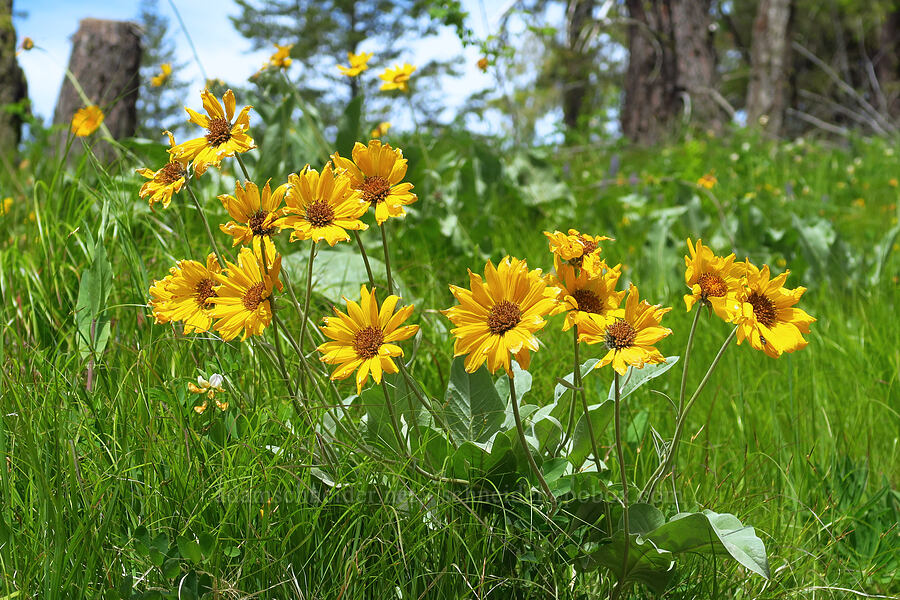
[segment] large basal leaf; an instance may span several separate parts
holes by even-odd
[[[522,369],[515,360],[511,360],[511,367],[514,376],[516,396],[520,407],[523,403],[523,398],[527,392],[531,389],[533,379],[531,374],[527,371]],[[495,387],[501,399],[506,403],[510,398],[510,394],[509,377],[505,373],[496,380]]]
[[[444,419],[457,442],[464,441],[486,442],[494,434],[499,431],[504,421],[506,404],[501,399],[493,383],[492,377],[484,365],[473,373],[465,372],[464,357],[456,357],[452,364],[449,384],[445,395],[444,412]]]
[[[369,285],[368,275],[363,261],[358,251],[349,251],[330,249],[319,249],[314,260],[313,271],[313,291],[339,306],[343,297],[354,299],[358,302],[361,284]],[[283,266],[291,275],[294,281],[305,281],[308,262],[308,251],[302,251],[283,256]],[[384,263],[369,255],[369,263],[377,283],[386,281],[385,268]],[[405,285],[397,276],[393,275],[396,290],[405,290]],[[379,303],[387,296],[383,291],[378,294]],[[404,296],[404,302],[414,302],[415,299]],[[297,290],[298,295],[303,292]]]
[[[360,121],[362,108],[363,96],[359,94],[349,102],[341,118],[337,135],[336,146],[337,151],[343,156],[350,157],[352,149],[359,136]]]
[[[580,468],[592,451],[592,442],[587,420],[582,409],[577,420],[572,439],[572,448],[569,454],[568,459],[576,469]],[[598,440],[614,416],[614,402],[607,401],[600,404],[596,404],[588,407],[588,411],[595,438]]]
[[[624,566],[625,539],[624,532],[620,530],[608,541],[601,543],[598,549],[589,555],[589,562],[604,566],[614,574],[616,578],[625,582],[636,582],[646,584],[655,594],[662,594],[665,590],[675,573],[673,556],[671,552],[657,547],[653,542],[636,534],[629,535],[628,561]]]
[[[83,359],[92,356],[96,359],[104,350],[110,333],[109,318],[105,315],[104,311],[112,286],[112,271],[103,244],[99,240],[95,246],[93,259],[89,268],[82,273],[75,310],[75,321],[77,329],[78,347]]]
[[[620,400],[625,398],[641,386],[651,380],[663,374],[674,366],[678,361],[680,357],[676,356],[665,357],[665,362],[657,364],[648,364],[638,370],[630,366],[625,376],[620,378]],[[615,393],[615,380],[610,386],[608,398],[614,401]]]
[[[580,369],[582,380],[592,371],[594,367],[599,361],[599,359],[591,358],[586,361],[581,365]],[[558,382],[554,389],[554,402],[558,402],[561,397],[565,394],[571,395],[571,388],[559,383]],[[573,373],[570,373],[563,377],[564,381],[571,385],[573,384]]]
[[[658,546],[674,553],[697,552],[703,553],[712,552],[729,555],[746,568],[766,578],[770,577],[764,542],[756,535],[753,527],[745,526],[733,515],[705,510],[699,513],[679,513],[668,522],[645,536]]]

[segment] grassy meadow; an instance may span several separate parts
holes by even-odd
[[[308,425],[332,414],[325,406],[301,418],[266,344],[223,342],[210,334],[183,335],[177,325],[155,325],[147,305],[149,285],[183,257],[203,260],[210,248],[201,219],[183,191],[165,211],[138,198],[142,178],[133,169],[162,164],[167,146],[146,140],[125,141],[114,160],[101,162],[75,138],[68,161],[52,156],[50,138],[39,131],[19,163],[3,170],[0,240],[0,598],[578,598],[606,597],[612,584],[603,571],[578,572],[565,560],[574,550],[563,520],[517,486],[474,495],[472,487],[425,478],[403,462],[339,451],[336,469],[309,463],[316,436]],[[675,333],[658,344],[664,355],[682,355],[693,316],[683,309],[685,239],[699,237],[717,252],[792,272],[786,285],[808,287],[799,305],[816,318],[804,350],[774,360],[744,344],[730,347],[687,422],[675,489],[667,479],[657,492],[667,511],[708,509],[735,514],[765,542],[771,577],[767,580],[717,555],[687,556],[664,594],[664,598],[887,598],[900,596],[900,331],[898,323],[898,210],[900,155],[891,142],[878,139],[773,142],[742,130],[642,151],[611,145],[519,149],[450,127],[432,134],[387,135],[385,141],[403,149],[418,199],[405,219],[389,220],[393,274],[421,329],[412,370],[431,398],[443,399],[452,366],[451,324],[437,311],[455,304],[447,285],[468,285],[467,272],[509,254],[549,271],[553,265],[543,231],[575,229],[616,238],[602,245],[607,261],[625,265],[621,282],[634,281],[647,299],[675,308],[663,320]],[[308,162],[321,168],[333,133],[313,122],[288,123],[289,108],[250,113],[258,149],[243,155],[255,181],[281,183]],[[663,394],[677,395],[681,370],[678,366],[624,401],[625,455],[633,481],[644,481],[657,465],[657,445],[674,433],[673,408]],[[318,255],[310,319],[318,324],[342,295],[354,296],[366,278],[350,243]],[[543,347],[532,356],[529,402],[543,406],[553,397],[556,379],[572,371],[572,344],[557,315],[539,335]],[[216,228],[230,219],[215,196],[232,192],[239,165],[230,158],[192,184],[222,248],[231,244]],[[96,314],[110,323],[104,349],[94,353],[76,309],[86,272],[102,279],[106,268],[111,277]],[[688,382],[695,386],[730,329],[717,318],[700,318]],[[228,409],[195,412],[199,399],[186,388],[200,373],[226,376]],[[277,239],[288,274],[301,301],[308,246]],[[361,235],[380,281],[381,239],[373,225]],[[603,368],[584,380],[590,395],[606,395],[613,372]],[[604,462],[616,470],[611,426],[599,439]],[[355,396],[352,378],[336,385],[342,397]],[[284,313],[288,331],[301,328],[295,313]],[[625,596],[647,598],[647,589],[635,585]],[[598,356],[597,347],[584,346],[581,359]],[[716,179],[711,188],[697,183],[707,173]],[[286,289],[279,306],[291,304]]]

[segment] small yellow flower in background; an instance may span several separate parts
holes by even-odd
[[[891,178],[888,182],[889,186],[892,187],[898,187],[898,179],[896,178]]]
[[[549,239],[549,249],[554,255],[576,267],[582,267],[586,257],[603,251],[598,242],[614,240],[605,236],[593,236],[579,233],[576,229],[569,229],[567,234],[557,231],[543,233]]]
[[[217,196],[234,221],[220,225],[220,230],[233,238],[233,246],[250,243],[256,253],[260,253],[261,244],[264,240],[267,259],[275,258],[276,250],[272,238],[279,230],[275,221],[283,215],[281,205],[289,184],[284,184],[272,191],[268,180],[261,192],[255,183],[248,181],[243,186],[236,180],[234,196],[225,194]]]
[[[205,265],[193,260],[182,260],[170,269],[170,275],[159,281],[155,281],[149,291],[151,298],[149,303],[156,323],[160,324],[172,321],[184,321],[184,333],[201,333],[209,330],[212,323],[211,311],[212,307],[211,300],[217,296],[216,288],[218,284],[217,278],[221,269],[214,252],[207,256]]]
[[[449,289],[460,304],[441,311],[456,327],[450,332],[455,336],[454,356],[466,355],[465,368],[467,372],[475,372],[485,363],[492,374],[502,367],[511,374],[510,352],[512,353],[521,367],[526,370],[530,363],[530,352],[539,350],[538,342],[534,334],[546,325],[545,317],[553,313],[557,306],[558,289],[548,286],[539,269],[529,270],[526,261],[506,256],[496,268],[489,260],[485,267],[483,278],[469,270],[470,290],[452,285]]]
[[[404,217],[406,213],[404,207],[415,202],[418,196],[411,192],[413,185],[407,182],[401,183],[407,172],[407,161],[399,148],[395,149],[379,140],[370,140],[367,146],[357,142],[352,151],[352,161],[335,153],[331,156],[336,168],[345,170],[351,181],[351,186],[361,194],[362,199],[374,208],[377,223],[381,226],[389,217]]]
[[[201,405],[195,406],[194,411],[199,414],[203,414],[208,406],[208,400],[214,400],[216,405],[219,410],[224,412],[229,406],[228,402],[222,401],[216,398],[216,394],[225,392],[223,387],[224,379],[222,375],[215,373],[207,380],[201,376],[197,376],[197,384],[189,383],[188,388],[191,393],[202,394],[206,396]]]
[[[34,210],[31,210],[28,215],[28,219],[29,221],[34,222],[36,221],[36,214]]]
[[[374,55],[371,53],[367,53],[363,52],[359,54],[348,52],[347,54],[349,66],[337,65],[342,74],[348,77],[356,77],[362,72],[368,69],[367,61]]]
[[[177,158],[185,158],[192,161],[196,177],[202,175],[209,165],[220,166],[222,159],[238,153],[243,153],[255,147],[254,141],[249,135],[249,114],[250,106],[245,106],[234,120],[236,104],[234,93],[228,89],[223,96],[224,110],[218,99],[207,89],[201,93],[204,109],[208,115],[203,115],[185,106],[190,117],[189,121],[208,130],[205,136],[184,142],[168,150]]]
[[[365,230],[369,226],[359,219],[367,211],[367,206],[362,200],[360,194],[352,189],[350,178],[342,171],[335,171],[329,162],[320,173],[308,165],[298,174],[290,174],[285,201],[284,216],[275,223],[281,229],[289,228],[293,230],[290,237],[291,241],[312,239],[315,243],[324,240],[332,247],[339,241],[347,241],[351,238],[347,230]]]
[[[5,197],[0,204],[0,215],[5,215],[9,213],[14,203],[13,197]]]
[[[860,208],[865,208],[866,204],[865,199],[861,198],[857,198],[852,201],[853,206]]]
[[[378,138],[382,137],[386,135],[391,126],[391,123],[386,121],[381,121],[376,128],[371,131],[370,136],[372,138]]]
[[[294,44],[290,44],[284,45],[274,44],[276,51],[270,58],[263,68],[271,67],[275,68],[288,69],[293,62],[290,56],[291,48],[292,50]]]
[[[364,284],[360,289],[361,301],[357,303],[345,298],[347,309],[346,314],[334,306],[335,317],[325,318],[325,324],[319,328],[331,340],[318,346],[322,363],[339,365],[331,376],[332,381],[348,378],[355,370],[357,390],[359,394],[370,373],[376,384],[381,384],[383,373],[398,373],[398,368],[391,357],[403,357],[403,351],[396,343],[412,337],[419,329],[418,325],[402,325],[412,313],[414,305],[407,305],[394,312],[400,298],[395,295],[388,296],[379,308],[374,289],[370,291]]]
[[[672,308],[663,308],[659,305],[651,305],[645,301],[640,301],[637,286],[631,285],[624,309],[615,310],[604,316],[589,314],[583,316],[579,321],[579,342],[583,341],[589,344],[602,343],[608,351],[594,368],[599,368],[611,364],[614,370],[621,375],[625,375],[629,365],[639,369],[646,364],[656,364],[665,362],[665,358],[653,345],[670,334],[672,330],[660,326],[661,318]]]
[[[689,255],[685,255],[685,282],[692,292],[684,296],[687,311],[691,311],[697,302],[711,307],[721,319],[730,322],[740,309],[737,297],[741,290],[741,279],[746,269],[741,263],[735,264],[735,257],[733,253],[723,258],[716,255],[698,239],[695,246],[689,237],[687,243]]]
[[[714,174],[711,172],[704,175],[697,180],[697,185],[706,189],[712,189],[717,183],[717,179]]]
[[[489,60],[485,57],[481,57],[477,62],[476,64],[479,69],[483,72],[486,72],[488,68],[489,64]]]
[[[164,209],[168,207],[174,194],[179,192],[184,185],[189,159],[183,158],[170,157],[170,161],[163,167],[155,171],[148,168],[137,169],[136,172],[149,180],[144,183],[138,193],[141,198],[149,197],[148,202],[152,210],[155,202],[160,202]],[[170,143],[170,148],[175,146],[174,135],[166,130]]]
[[[585,269],[581,269],[576,276],[576,268],[563,261],[555,256],[555,273],[547,276],[548,286],[556,287],[559,291],[557,298],[559,305],[555,312],[566,312],[563,331],[567,331],[578,322],[582,315],[587,314],[605,315],[618,308],[626,293],[625,291],[616,292],[615,288],[621,274],[621,264],[611,268],[604,262],[595,269],[600,275],[594,276]]]
[[[244,247],[240,251],[237,264],[226,262],[225,274],[217,274],[217,280],[220,285],[217,289],[217,295],[209,300],[215,305],[210,312],[210,316],[215,320],[214,329],[219,332],[224,341],[230,341],[242,333],[241,342],[251,335],[260,335],[271,322],[272,314],[270,299],[274,288],[281,290],[283,286],[280,281],[281,255],[266,258],[273,265],[265,272],[256,254],[249,248]]]
[[[72,119],[71,124],[71,132],[78,137],[85,137],[90,135],[96,131],[100,126],[104,119],[104,115],[101,109],[97,105],[93,105],[77,110]]]
[[[783,287],[790,271],[786,271],[774,279],[770,279],[770,271],[767,264],[760,270],[746,260],[745,265],[746,272],[742,293],[738,298],[742,309],[733,321],[738,325],[736,342],[740,345],[744,340],[749,340],[752,347],[763,351],[772,358],[778,358],[783,353],[790,353],[805,347],[808,343],[801,334],[810,334],[809,325],[816,320],[801,309],[793,307],[798,303],[807,288],[799,287],[791,290]]]
[[[156,75],[151,78],[151,85],[154,87],[160,87],[164,85],[168,80],[172,72],[172,67],[170,63],[164,63],[160,65],[160,73]]]
[[[403,92],[408,92],[408,83],[411,75],[417,68],[405,62],[403,66],[397,65],[391,68],[388,68],[378,77],[385,82],[381,85],[381,90],[392,90],[397,89]]]

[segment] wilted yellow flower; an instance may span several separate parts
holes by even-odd
[[[484,279],[469,269],[470,289],[451,285],[450,290],[460,304],[441,311],[457,327],[450,332],[455,336],[454,356],[466,355],[465,370],[472,373],[486,362],[489,370],[494,373],[501,367],[511,374],[510,353],[514,354],[517,361],[524,370],[530,365],[530,351],[538,351],[538,342],[534,334],[546,325],[545,317],[551,314],[557,306],[556,296],[559,290],[548,286],[539,269],[529,271],[526,261],[506,256],[496,268],[490,260],[485,266]]]
[[[555,312],[566,312],[563,331],[567,331],[576,324],[582,315],[587,314],[605,315],[618,308],[626,292],[622,291],[616,292],[615,288],[621,274],[621,265],[610,268],[604,263],[597,269],[598,275],[593,275],[585,269],[580,269],[576,275],[576,268],[555,257],[555,273],[547,276],[547,284],[558,289],[557,298],[559,305]]]
[[[578,321],[579,331],[579,340],[591,344],[602,343],[608,351],[594,368],[600,368],[611,363],[614,370],[621,375],[625,375],[629,365],[639,369],[646,364],[655,364],[665,362],[665,357],[653,346],[661,339],[671,334],[671,330],[660,326],[661,317],[672,309],[639,301],[638,288],[631,284],[625,308],[616,310],[604,315],[586,314]]]
[[[716,255],[698,239],[695,247],[689,237],[687,241],[689,255],[685,255],[685,282],[692,292],[683,297],[689,312],[697,302],[710,306],[718,316],[727,322],[731,320],[739,310],[737,296],[741,290],[741,279],[745,270],[741,263],[735,264],[735,257],[733,253],[723,258]]]
[[[717,183],[717,179],[714,174],[711,172],[704,175],[697,180],[697,185],[704,188],[708,189],[712,189]]]
[[[72,119],[71,124],[71,132],[78,137],[85,137],[90,135],[96,131],[100,126],[104,119],[104,115],[101,109],[97,105],[93,105],[77,110]]]
[[[149,304],[157,324],[173,321],[184,321],[184,333],[208,331],[213,320],[209,312],[212,308],[211,299],[217,295],[216,288],[219,283],[216,279],[221,269],[214,253],[207,255],[206,264],[191,260],[182,260],[170,269],[170,275],[159,281],[155,281],[149,291],[151,298]]]
[[[742,293],[738,298],[741,308],[734,321],[738,325],[737,334],[738,345],[747,339],[753,348],[764,351],[769,357],[778,358],[783,353],[790,353],[805,347],[808,343],[801,334],[810,334],[809,325],[816,320],[801,309],[794,307],[806,290],[805,286],[790,290],[783,286],[790,271],[786,271],[774,279],[770,279],[770,270],[766,264],[761,270],[746,260],[745,265],[746,272]]]
[[[267,259],[274,258],[276,251],[272,238],[279,230],[276,221],[283,213],[281,206],[288,184],[284,184],[272,191],[268,180],[261,192],[255,183],[248,181],[242,186],[240,182],[236,180],[234,196],[225,194],[218,196],[234,221],[220,225],[220,230],[233,238],[233,246],[245,243],[251,243],[255,252],[259,253],[264,240]]]
[[[404,207],[415,202],[418,196],[411,192],[413,185],[402,181],[407,171],[407,161],[399,148],[395,149],[379,140],[370,140],[367,146],[357,142],[352,151],[352,161],[336,153],[331,156],[336,168],[345,170],[350,179],[352,188],[360,193],[362,199],[374,208],[377,223],[381,226],[389,217],[402,217],[406,215]]]
[[[189,383],[188,388],[191,393],[202,394],[206,396],[201,405],[195,406],[194,411],[199,414],[203,414],[208,406],[208,400],[214,400],[218,409],[221,411],[227,410],[229,403],[216,398],[216,394],[226,392],[222,386],[224,379],[222,375],[215,373],[207,380],[199,375],[197,379],[197,384]]]
[[[15,53],[17,57],[21,52],[25,51],[29,51],[34,48],[34,44],[33,40],[29,37],[24,37],[20,45],[20,49]]]
[[[155,202],[161,202],[163,208],[167,208],[174,194],[179,192],[184,184],[187,171],[188,158],[179,158],[170,156],[170,161],[163,167],[155,171],[148,168],[137,169],[136,172],[148,179],[142,186],[139,192],[141,198],[149,197],[148,203],[152,209]],[[174,135],[166,130],[170,143],[170,148],[175,146]]]
[[[321,174],[307,165],[299,174],[290,174],[285,201],[284,216],[275,223],[282,229],[292,228],[291,241],[311,239],[315,242],[324,240],[333,247],[337,242],[350,240],[347,230],[365,230],[368,226],[359,218],[367,211],[367,205],[363,201],[359,192],[352,189],[350,179],[344,171],[335,171],[329,162],[323,169]]]
[[[367,53],[363,52],[359,54],[349,52],[347,53],[349,66],[337,65],[337,67],[345,76],[352,77],[356,77],[362,72],[368,69],[367,61],[374,55],[371,53]]]
[[[169,152],[178,158],[186,158],[193,161],[194,172],[196,176],[202,175],[209,165],[220,166],[222,158],[247,151],[255,147],[253,139],[248,135],[250,106],[245,106],[234,120],[236,103],[233,91],[227,90],[223,96],[224,110],[218,99],[207,89],[201,93],[204,109],[208,115],[203,115],[185,106],[191,121],[207,130],[206,135],[183,143],[170,149]]]
[[[487,71],[489,64],[489,60],[485,57],[481,57],[476,63],[478,68],[483,72]]]
[[[403,350],[395,343],[408,339],[420,329],[418,325],[401,326],[413,312],[413,305],[404,306],[395,312],[400,297],[390,294],[379,309],[374,288],[371,293],[364,284],[360,290],[361,300],[360,304],[345,298],[348,312],[344,313],[334,306],[336,317],[326,318],[321,330],[331,340],[317,347],[323,363],[340,365],[331,375],[332,380],[346,379],[355,371],[357,388],[359,394],[370,373],[377,385],[382,382],[382,373],[398,373],[398,368],[391,357],[403,357]]]
[[[225,342],[234,339],[238,334],[243,333],[241,341],[252,335],[260,335],[271,322],[272,314],[270,300],[274,288],[281,290],[283,286],[280,281],[281,255],[266,258],[272,265],[267,272],[263,269],[258,256],[249,248],[244,247],[240,251],[237,264],[226,262],[225,274],[219,274],[215,277],[220,285],[217,289],[217,295],[209,299],[214,305],[209,315],[215,320],[214,329],[219,332]]]
[[[386,121],[381,121],[376,128],[371,131],[370,138],[379,138],[384,136],[391,127],[391,123]]]
[[[5,197],[0,204],[0,215],[5,215],[9,213],[14,203],[13,197]]]
[[[390,90],[397,89],[407,93],[408,89],[408,82],[412,73],[416,70],[416,67],[404,62],[403,66],[397,65],[391,68],[388,68],[378,77],[385,82],[381,85],[381,90]]]
[[[582,267],[586,257],[599,253],[603,249],[599,246],[599,242],[613,239],[606,236],[593,236],[579,233],[576,229],[569,229],[567,235],[559,231],[549,232],[543,232],[549,241],[549,249],[554,255],[576,267]]]
[[[172,72],[172,67],[170,63],[164,63],[160,65],[160,73],[156,75],[151,78],[151,85],[154,87],[159,87],[165,84],[168,80]]]

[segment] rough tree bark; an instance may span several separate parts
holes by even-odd
[[[717,61],[713,41],[713,33],[710,27],[710,0],[671,0],[673,42],[677,65],[677,87],[684,102],[689,102],[689,114],[693,125],[719,133],[723,125],[724,112],[722,107],[716,99],[716,67]]]
[[[633,142],[643,145],[653,144],[664,137],[678,111],[677,76],[677,66],[674,53],[671,47],[672,33],[671,14],[667,2],[659,0],[626,0],[629,17],[628,32],[629,58],[625,79],[624,96],[620,117],[623,134]]]
[[[751,46],[751,70],[746,102],[747,124],[759,126],[772,135],[778,135],[782,131],[785,115],[788,105],[790,54],[791,45],[789,37],[790,21],[793,8],[793,0],[760,0],[754,25]]]
[[[73,38],[73,45],[69,63],[69,70],[80,85],[90,104],[97,104],[105,114],[104,124],[108,127],[113,138],[118,139],[135,135],[137,115],[136,104],[140,83],[139,70],[142,52],[140,30],[135,23],[93,19],[83,19]],[[54,116],[54,123],[68,126],[75,112],[86,104],[67,76],[60,92]],[[106,157],[110,151],[95,147]]]
[[[577,131],[579,118],[581,114],[588,87],[590,75],[593,67],[592,61],[586,50],[589,44],[587,33],[592,22],[592,15],[595,4],[594,0],[567,0],[567,62],[565,67],[566,79],[563,83],[563,117],[568,133]]]
[[[7,105],[13,105],[21,102],[27,98],[27,83],[23,72],[16,59],[16,35],[12,20],[13,0],[0,0],[0,153],[4,159],[11,160],[14,155],[21,136],[22,117],[19,111],[6,109]]]

